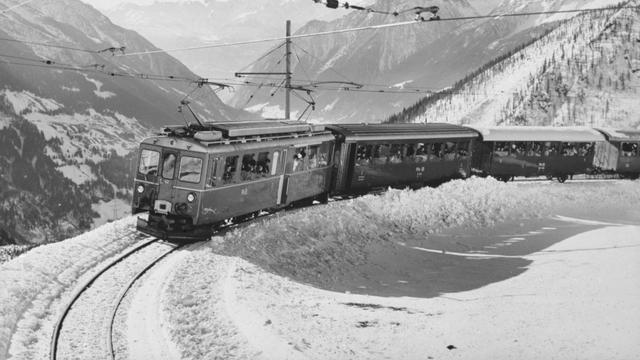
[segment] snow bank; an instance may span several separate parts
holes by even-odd
[[[607,211],[611,204],[640,204],[640,182],[622,181],[597,183],[571,184],[548,183],[532,185],[500,182],[491,178],[472,178],[467,180],[451,181],[437,188],[426,188],[415,191],[409,190],[390,190],[379,196],[366,196],[352,200],[331,203],[327,206],[317,206],[293,213],[277,214],[261,222],[232,231],[223,238],[217,238],[212,247],[215,251],[226,255],[242,257],[263,266],[279,274],[305,280],[329,281],[333,274],[348,272],[352,266],[365,263],[368,250],[398,239],[417,238],[451,227],[464,226],[470,230],[487,226],[510,219],[538,217],[559,213],[563,209],[587,209],[595,213]]]
[[[49,337],[52,330],[51,307],[59,305],[63,295],[75,286],[82,275],[107,258],[121,251],[135,242],[135,217],[128,217],[74,238],[57,243],[38,247],[0,266],[0,358],[5,359],[11,355],[20,358],[44,358],[49,345]]]
[[[503,358],[536,358],[537,351],[550,342],[544,357],[552,357],[559,348],[569,358],[581,357],[578,348],[592,341],[593,354],[616,354],[611,347],[598,348],[600,321],[588,317],[589,311],[600,319],[608,306],[614,307],[619,291],[630,296],[620,301],[630,306],[639,300],[640,289],[632,284],[639,269],[640,230],[636,227],[622,227],[603,239],[596,236],[580,237],[523,258],[534,261],[524,275],[475,290],[432,299],[378,297],[333,293],[303,284],[317,284],[349,271],[356,265],[365,263],[372,248],[409,238],[423,238],[429,234],[451,227],[467,227],[468,232],[510,219],[539,218],[582,209],[602,214],[614,207],[633,212],[640,200],[640,182],[622,181],[559,184],[554,182],[520,184],[499,182],[493,179],[472,178],[465,181],[452,181],[439,187],[416,190],[391,190],[379,196],[368,196],[271,216],[261,221],[214,238],[206,248],[196,251],[177,268],[166,295],[165,310],[172,337],[185,359],[214,358],[296,358],[367,359],[390,358],[424,359],[454,355],[445,346],[465,347],[461,358],[493,358],[497,354],[507,354]],[[619,355],[634,349],[628,335],[640,322],[626,321],[623,308],[616,308],[613,315],[623,322],[607,322],[603,328],[609,345],[621,345]],[[600,275],[597,288],[589,281],[604,268],[609,269],[617,258],[626,264],[613,271]],[[574,341],[570,336],[591,325],[587,338]],[[589,251],[611,247],[613,251],[602,254]],[[563,333],[561,321],[568,321],[569,330]],[[555,324],[549,334],[543,333],[547,324]],[[631,316],[640,315],[636,304]],[[567,253],[572,253],[569,261],[563,260]],[[475,261],[488,261],[481,257]]]

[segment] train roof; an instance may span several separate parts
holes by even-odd
[[[622,130],[610,128],[598,128],[596,129],[605,135],[609,141],[640,141],[640,130]]]
[[[321,142],[326,138],[332,138],[330,132],[326,131],[324,126],[304,122],[290,121],[250,121],[246,122],[208,123],[206,125],[172,126],[165,128],[163,133],[158,136],[143,140],[143,144],[149,144],[199,152],[206,152],[212,146],[221,147],[230,145],[253,148],[252,144],[257,144],[257,147],[264,147],[265,142],[289,143],[293,139],[304,142],[311,139],[321,138]]]
[[[426,124],[348,124],[330,125],[326,127],[332,131],[341,134],[347,142],[352,141],[417,140],[423,139],[462,138],[477,138],[478,134],[474,130],[461,126],[451,124],[439,123],[428,123]]]
[[[495,127],[481,127],[469,126],[469,128],[476,130],[482,135],[483,141],[548,141],[571,142],[597,142],[606,140],[603,134],[594,129],[583,127],[553,127],[531,126],[517,126]]]

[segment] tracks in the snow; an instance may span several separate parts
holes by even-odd
[[[149,238],[112,259],[98,271],[83,282],[67,304],[63,308],[55,324],[51,339],[50,360],[83,359],[89,358],[98,359],[115,359],[116,355],[114,351],[113,340],[114,323],[118,309],[129,291],[137,281],[151,268],[180,247],[153,238]]]

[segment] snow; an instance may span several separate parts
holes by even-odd
[[[259,113],[263,118],[272,119],[280,119],[284,118],[285,110],[279,105],[269,105],[269,103],[260,103],[262,104],[257,104],[250,107],[245,108],[244,110],[254,113]],[[296,119],[298,115],[298,111],[291,111],[291,119]]]
[[[446,294],[432,299],[392,298],[334,293],[313,288],[270,274],[243,260],[231,265],[229,281],[226,285],[228,312],[236,321],[253,330],[244,334],[254,348],[263,349],[263,358],[351,358],[355,356],[360,359],[395,358],[417,359],[421,358],[498,359],[581,358],[586,359],[609,358],[634,358],[640,348],[636,340],[640,330],[640,288],[637,284],[640,254],[640,226],[626,226],[595,230],[570,238],[542,252],[528,256],[533,262],[523,275],[475,290],[456,294]],[[287,344],[285,353],[275,352],[270,338],[260,333],[267,333]],[[452,351],[446,348],[450,345],[456,346]]]
[[[112,92],[106,91],[102,91],[101,89],[103,85],[103,83],[97,80],[91,78],[85,74],[83,74],[83,75],[88,82],[92,83],[96,86],[96,90],[94,90],[94,94],[98,97],[103,99],[107,99],[116,96],[116,94]]]
[[[411,83],[414,81],[412,80],[408,80],[389,86],[392,88],[404,89],[406,85]]]
[[[40,246],[0,266],[0,332],[0,358],[6,359],[12,356],[17,359],[46,358],[49,345],[49,338],[53,328],[52,312],[56,311],[70,291],[78,282],[82,274],[94,268],[105,259],[119,252],[133,243],[135,233],[131,230],[136,218],[130,217],[104,226],[74,238],[54,244]]]
[[[59,110],[64,106],[54,100],[40,97],[28,91],[15,92],[8,89],[5,89],[0,92],[0,96],[4,96],[11,106],[16,114],[20,114],[26,112],[49,112]]]
[[[640,226],[617,226],[616,222],[580,220],[564,215],[553,220],[571,223],[566,228],[590,230],[597,226],[606,228],[581,234],[549,247],[524,254],[506,255],[504,248],[529,241],[536,236],[551,238],[561,230],[547,225],[525,234],[514,233],[479,252],[460,252],[403,245],[420,241],[449,228],[460,228],[467,234],[508,221],[524,221],[560,213],[605,214],[621,213],[638,224],[640,212],[633,204],[640,202],[640,182],[565,183],[506,184],[490,179],[474,178],[416,191],[395,190],[282,215],[276,215],[216,237],[204,248],[194,252],[176,271],[166,296],[172,337],[186,360],[205,357],[278,359],[283,358],[409,358],[444,357],[452,353],[458,358],[535,358],[541,357],[580,358],[583,350],[589,359],[607,355],[622,359],[640,349],[630,334],[639,334],[640,292],[635,277],[640,269]],[[367,266],[369,253],[390,251],[391,242],[397,242],[408,251],[429,252],[427,256],[460,257],[473,261],[518,260],[531,262],[522,275],[469,291],[429,298],[383,297],[326,291],[336,278],[347,277],[359,266]],[[454,354],[445,349],[450,343],[458,348]],[[609,311],[619,299],[625,306]],[[410,281],[400,278],[395,281],[410,287]],[[605,311],[613,321],[600,321]],[[602,274],[601,269],[615,267],[619,267]],[[603,285],[593,287],[593,278]],[[561,330],[564,322],[569,330]]]
[[[2,114],[0,114],[0,130],[4,129],[4,128],[9,126],[11,124],[12,120],[11,118],[7,117]]]
[[[44,135],[47,140],[58,138],[62,141],[60,158],[54,160],[60,165],[67,165],[66,159],[73,158],[82,164],[86,158],[98,162],[103,161],[104,155],[114,151],[120,156],[124,156],[136,147],[139,140],[148,136],[149,132],[139,124],[135,118],[129,118],[117,112],[110,115],[103,115],[89,108],[86,113],[64,114],[52,115],[36,112],[25,115],[26,119],[35,124]],[[73,156],[80,151],[84,154],[81,156]],[[133,136],[134,140],[127,140],[128,136]]]
[[[144,279],[136,290],[127,309],[126,328],[126,337],[128,354],[127,359],[162,359],[171,360],[180,358],[179,352],[170,340],[163,312],[162,296],[165,291],[175,267],[182,262],[189,252],[180,250],[175,256],[171,256],[165,261],[160,264]]]
[[[64,176],[71,180],[75,183],[79,185],[92,180],[97,180],[97,178],[88,165],[67,165],[59,167],[56,169],[63,173]]]
[[[452,357],[463,359],[490,358],[633,358],[640,348],[635,340],[640,332],[640,288],[637,282],[640,264],[640,181],[542,182],[504,183],[493,179],[473,178],[418,190],[396,190],[263,217],[257,221],[232,228],[204,243],[193,245],[167,258],[135,287],[119,325],[127,325],[118,347],[125,347],[131,358],[167,359],[179,354],[182,359],[221,358],[267,359],[302,358],[358,359]],[[46,357],[54,315],[76,285],[104,261],[135,242],[134,217],[128,217],[62,243],[40,246],[0,266],[0,358],[30,359]],[[387,291],[383,297],[373,288],[346,281],[346,290],[334,291],[334,285],[371,266],[382,266],[375,254],[425,258],[430,266],[443,266],[442,273],[455,272],[460,260],[473,263],[475,271],[496,261],[517,264],[504,277],[455,291],[412,297]],[[414,286],[412,275],[381,267],[378,274],[391,274],[389,289]],[[517,224],[511,231],[490,233],[491,244],[480,244],[482,232],[505,223]],[[452,242],[464,242],[469,249],[463,249]],[[540,224],[533,228],[523,227],[528,222]]]

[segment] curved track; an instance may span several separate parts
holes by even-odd
[[[87,294],[94,284],[107,275],[117,271],[116,267],[120,264],[130,269],[133,265],[140,269],[140,265],[123,263],[136,256],[140,256],[149,257],[149,259],[143,258],[143,264],[142,268],[129,278],[128,282],[123,281],[124,285],[113,302],[104,321],[108,324],[105,331],[109,334],[100,335],[106,338],[104,354],[108,354],[108,358],[115,359],[115,354],[113,348],[113,338],[112,334],[114,321],[118,308],[129,291],[138,279],[143,276],[146,272],[168,255],[178,249],[179,246],[160,242],[159,239],[152,238],[144,241],[118,256],[113,259],[96,273],[80,285],[79,289],[75,292],[70,300],[63,308],[60,315],[55,324],[51,339],[50,354],[49,358],[52,360],[72,358],[83,358],[83,356],[73,353],[74,345],[66,347],[67,352],[63,357],[60,353],[61,337],[64,328],[65,322],[75,310],[74,306],[78,306],[84,296],[91,297]],[[152,248],[153,244],[161,245],[160,247]],[[139,255],[146,251],[148,254]],[[99,326],[96,323],[91,325]],[[70,348],[72,353],[68,353]]]

